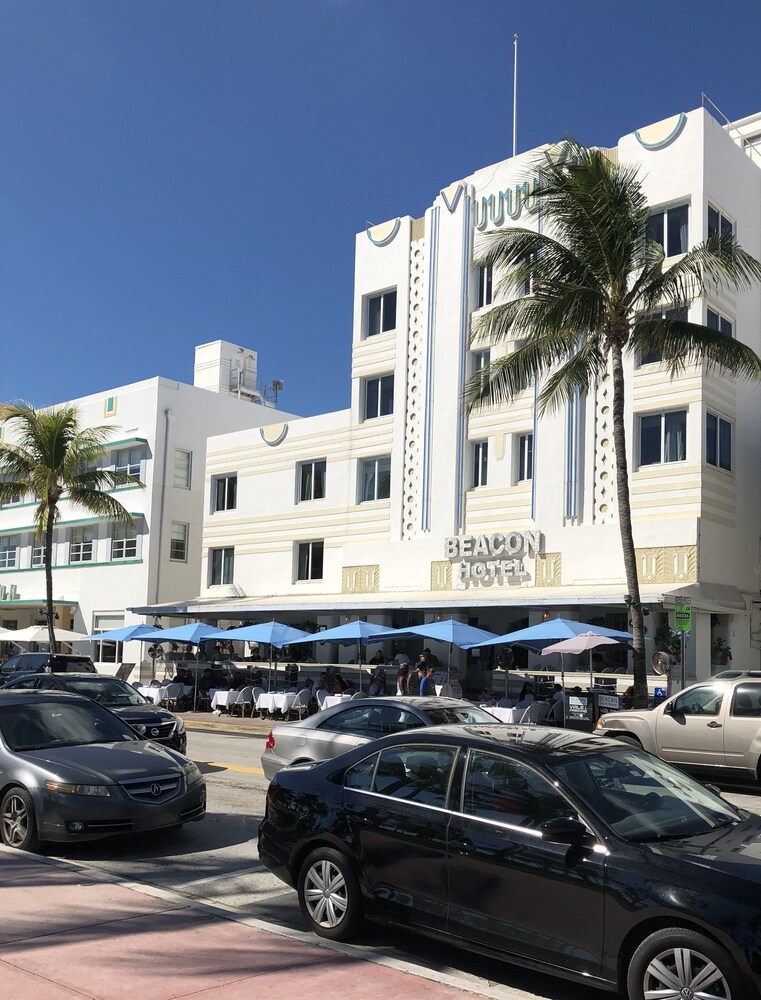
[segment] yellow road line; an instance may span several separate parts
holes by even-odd
[[[233,772],[246,773],[258,775],[263,775],[264,771],[260,768],[253,768],[223,763],[219,762],[195,761],[198,764],[204,764],[208,766],[221,768]]]

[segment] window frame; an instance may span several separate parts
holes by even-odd
[[[121,641],[115,642],[107,640],[96,639],[92,639],[92,661],[98,663],[121,663],[123,658],[123,645]],[[115,628],[124,626],[124,615],[118,615],[95,612],[93,616],[93,623],[92,634],[109,631]],[[104,619],[117,619],[121,617],[121,625],[117,625],[112,622],[105,626],[100,625],[99,622]],[[113,655],[103,655],[106,647],[112,649]]]
[[[296,503],[310,503],[316,500],[324,500],[326,496],[327,464],[327,458],[318,458],[297,463],[296,484]],[[311,467],[311,492],[311,496],[304,496],[305,472]],[[315,466],[322,466],[322,492],[320,496],[315,495],[318,478]]]
[[[689,251],[690,241],[691,218],[691,202],[687,200],[672,203],[649,211],[650,238],[662,246],[666,259],[680,256]],[[687,211],[687,225],[686,246],[682,249],[671,252],[671,233],[669,215],[683,209]],[[662,216],[662,239],[657,238],[652,230],[652,220]]]
[[[207,574],[208,586],[229,586],[234,582],[235,560],[235,546],[220,546],[209,548],[207,560],[208,564]],[[217,565],[218,561],[219,579],[215,580]],[[219,552],[219,559],[216,558]]]
[[[715,718],[719,716],[724,706],[727,693],[724,685],[707,683],[690,690],[678,693],[669,706],[671,716],[698,717],[702,718],[706,717]],[[699,695],[704,691],[711,691],[717,694],[718,702],[714,707],[715,711],[706,711],[702,705],[700,713],[686,712],[677,708],[679,702]]]
[[[706,314],[705,325],[710,329],[714,330],[732,338],[735,338],[735,324],[722,313],[706,305]],[[715,322],[712,321],[712,317],[715,317]]]
[[[19,569],[19,564],[20,540],[20,535],[10,535],[0,536],[0,569]]]
[[[173,461],[173,485],[175,488],[191,490],[192,486],[193,460],[193,454],[192,450],[183,448],[175,447]],[[178,472],[177,463],[179,455],[187,455],[187,473],[183,481],[178,482]]]
[[[365,503],[378,501],[389,500],[391,492],[391,455],[359,459],[358,480],[359,494],[358,503]],[[386,495],[379,495],[379,486],[382,481],[381,477],[382,473],[378,463],[388,463],[388,491]],[[367,496],[365,488],[367,480],[365,470],[371,465],[373,466],[372,481],[374,485],[373,496]]]
[[[169,560],[173,562],[184,563],[188,563],[189,539],[189,523],[183,522],[172,521],[170,526],[169,541]],[[184,528],[184,533],[182,539],[174,538],[175,528]],[[175,545],[180,540],[183,546],[182,555],[177,555]]]
[[[516,434],[515,484],[525,483],[529,483],[533,481],[534,462],[534,432],[532,430]]]
[[[126,522],[116,522],[111,529],[111,561],[123,561],[138,558],[137,531],[136,525],[131,525]]]
[[[684,322],[688,321],[688,307],[673,307],[669,308],[664,308],[657,312],[649,314],[648,318],[665,320],[674,319]],[[636,368],[641,368],[651,366],[663,364],[663,356],[659,353],[658,359],[648,356],[643,357],[639,352],[636,358]]]
[[[120,473],[132,476],[140,481],[142,475],[142,465],[144,457],[144,449],[142,445],[114,449],[114,471]],[[127,455],[127,461],[120,461],[121,455]],[[137,462],[133,461],[135,454],[137,457]]]
[[[85,526],[69,527],[68,550],[68,565],[90,563],[95,561],[95,549],[97,537],[93,530]]]
[[[734,472],[733,460],[734,444],[734,422],[711,410],[706,409],[705,413],[704,430],[705,464],[720,471],[730,474]],[[729,465],[722,464],[723,449],[722,444],[722,424],[729,428]],[[713,445],[716,461],[711,461],[709,457],[709,422],[712,418],[715,422],[715,440]]]
[[[294,571],[295,582],[300,583],[318,582],[324,580],[324,566],[325,548],[324,539],[313,539],[309,540],[301,540],[295,542],[295,573]],[[321,553],[320,576],[313,575],[314,549],[315,546],[321,546]],[[301,576],[301,569],[302,563],[301,552],[303,547],[308,547],[308,556],[306,562],[307,575]]]
[[[371,420],[394,415],[394,372],[363,378],[362,387],[362,417],[363,421]],[[371,385],[377,385],[376,391],[377,395],[375,412],[369,413],[369,403],[370,399],[369,392]],[[390,379],[390,408],[383,412],[384,390],[384,383],[387,390],[389,383]]]
[[[493,264],[479,265],[477,279],[477,309],[485,308],[493,304],[494,298],[494,273]]]
[[[736,224],[735,220],[726,215],[722,210],[716,207],[714,203],[708,201],[707,205],[706,228],[706,237],[710,239],[716,232],[722,233],[728,228],[733,237],[736,232]],[[716,214],[717,218],[717,225],[712,232],[711,217],[712,212]]]
[[[655,466],[670,465],[676,465],[688,460],[688,450],[687,435],[689,424],[689,407],[676,407],[672,409],[639,412],[635,414],[637,421],[637,468],[651,468]],[[666,460],[664,457],[665,453],[666,433],[666,417],[673,414],[684,413],[684,458]],[[643,462],[642,447],[642,420],[651,417],[660,417],[660,429],[659,460],[655,462]]]
[[[488,438],[472,442],[472,466],[471,489],[480,489],[488,486],[489,460],[489,444]]]
[[[393,332],[397,329],[398,315],[398,287],[394,286],[381,292],[376,292],[366,296],[365,315],[364,319],[365,339]],[[373,306],[374,302],[379,302],[378,317],[378,329],[373,331]],[[389,312],[393,312],[393,325],[387,325]],[[390,304],[390,300],[393,295],[393,308]]]
[[[222,513],[237,509],[237,496],[238,476],[237,472],[211,476],[211,514]],[[222,487],[222,502],[220,505],[220,487]]]

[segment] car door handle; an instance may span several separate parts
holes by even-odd
[[[717,728],[722,728],[722,724],[721,724],[717,722],[714,721],[707,723],[707,727],[710,728],[716,729]]]
[[[459,853],[464,854],[468,854],[472,852],[474,848],[474,844],[470,839],[466,838],[462,838],[455,842]]]

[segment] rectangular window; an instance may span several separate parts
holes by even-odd
[[[139,447],[133,447],[118,450],[115,455],[115,471],[132,476],[139,479],[141,474],[141,466],[143,450]]]
[[[32,568],[44,567],[44,545],[33,545],[32,547],[31,564]]]
[[[390,374],[376,378],[367,379],[364,384],[364,419],[371,419],[393,413],[394,375]]]
[[[517,469],[517,481],[529,481],[533,479],[533,433],[519,435],[518,442]]]
[[[298,501],[302,502],[325,498],[326,485],[326,459],[302,463],[297,466],[297,479]]]
[[[478,282],[478,309],[491,304],[493,300],[493,268],[491,264],[479,267]]]
[[[186,523],[176,522],[172,522],[171,528],[170,547],[170,561],[187,562],[188,554],[188,539],[189,525]]]
[[[480,441],[473,444],[473,471],[472,484],[473,488],[483,487],[487,485],[488,479],[488,441]]]
[[[706,416],[706,463],[730,472],[732,471],[732,426],[731,422],[707,411]]]
[[[686,253],[688,249],[689,239],[688,229],[689,207],[686,203],[653,213],[650,217],[650,235],[653,240],[661,245],[668,257]]]
[[[237,503],[237,474],[229,474],[231,475],[217,476],[212,478],[211,488],[212,502],[212,513],[236,509]]]
[[[682,461],[686,461],[686,409],[656,414],[641,415],[639,423],[640,466]]]
[[[360,480],[361,485],[360,492],[360,502],[388,499],[390,494],[391,460],[389,456],[380,458],[368,459],[361,461]]]
[[[121,642],[117,643],[95,640],[93,646],[92,657],[94,662],[105,663],[121,663],[123,646]],[[96,614],[93,617],[94,626],[91,634],[97,634],[124,626],[124,615]]]
[[[192,452],[185,450],[176,448],[174,455],[174,474],[173,483],[175,487],[186,489],[191,489],[192,465]]]
[[[9,569],[18,567],[18,558],[19,536],[0,536],[0,569]]]
[[[707,312],[706,325],[711,329],[719,331],[729,337],[733,337],[733,326],[732,322],[708,307]]]
[[[394,289],[368,299],[367,332],[367,336],[372,336],[386,332],[393,331],[396,326],[397,291]]]
[[[324,541],[298,542],[297,553],[297,581],[321,580],[323,576]]]
[[[234,547],[218,548],[209,550],[209,585],[212,586],[232,584],[234,575]]]
[[[137,558],[137,538],[136,529],[134,525],[124,523],[114,525],[112,532],[112,537],[111,556],[112,560],[121,560]]]
[[[686,322],[688,317],[688,311],[686,307],[681,307],[677,309],[670,309],[655,313],[649,318],[658,319],[675,320],[681,322]],[[639,356],[638,363],[639,367],[650,364],[658,364],[663,360],[661,351],[657,350],[653,350]]]
[[[84,527],[70,528],[69,541],[69,563],[92,562],[94,557],[94,545],[92,529]]]
[[[708,222],[707,233],[709,238],[719,233],[730,236],[734,235],[734,225],[732,221],[726,217],[718,210],[709,205],[708,208]]]

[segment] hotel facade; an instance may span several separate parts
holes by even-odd
[[[500,227],[540,225],[539,217],[529,212],[538,157],[558,155],[558,147],[546,146],[479,170],[439,191],[422,217],[400,216],[356,236],[350,408],[346,410],[213,436],[207,447],[200,595],[194,601],[174,601],[164,612],[225,622],[272,618],[329,627],[355,615],[395,627],[451,615],[498,633],[559,615],[625,629],[628,619],[615,490],[611,378],[549,415],[538,416],[533,389],[510,405],[467,415],[461,401],[464,382],[485,363],[515,345],[471,343],[472,323],[495,303],[499,276],[476,266],[480,234]],[[759,388],[696,365],[672,380],[658,358],[627,356],[626,424],[635,540],[650,652],[672,623],[676,597],[690,597],[694,619],[687,652],[687,677],[705,678],[718,669],[720,644],[731,649],[732,666],[758,668],[761,628],[759,584],[761,399]],[[732,226],[745,250],[761,257],[761,114],[726,128],[701,108],[624,136],[606,155],[638,169],[652,213],[652,227],[670,262],[717,229]],[[761,351],[761,289],[734,295],[713,288],[689,307],[689,320],[713,326]],[[340,651],[327,647],[318,656],[333,661]]]

